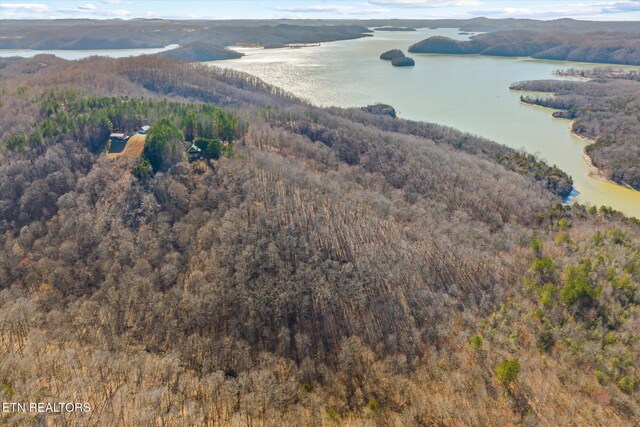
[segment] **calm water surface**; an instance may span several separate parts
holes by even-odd
[[[107,56],[116,58],[142,55],[149,54],[153,54],[178,47],[178,45],[169,45],[163,48],[150,48],[128,49],[107,49],[85,50],[43,50],[21,49],[0,49],[0,57],[12,57],[17,56],[26,58],[30,58],[39,54],[52,54],[64,59],[71,60],[75,60],[85,58],[91,56]]]
[[[354,40],[325,43],[318,47],[290,49],[235,48],[247,55],[243,58],[216,62],[210,64],[248,72],[320,106],[354,107],[381,101],[393,105],[402,118],[439,123],[491,139],[511,147],[536,154],[572,175],[577,193],[576,201],[587,204],[611,206],[632,216],[640,217],[640,192],[588,177],[588,166],[583,156],[584,141],[568,133],[569,120],[552,119],[550,110],[521,104],[519,100],[520,93],[509,91],[509,84],[522,80],[553,78],[552,71],[563,68],[592,68],[595,64],[497,57],[412,54],[417,66],[410,68],[397,68],[377,58],[381,53],[392,48],[407,50],[408,46],[431,35],[439,34],[466,40],[454,29],[422,30],[415,32],[376,32],[374,37]]]

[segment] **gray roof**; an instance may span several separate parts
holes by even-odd
[[[194,144],[191,144],[187,151],[190,153],[197,153],[201,152],[201,149]]]

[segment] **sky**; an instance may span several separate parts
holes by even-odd
[[[282,1],[278,0],[264,1],[238,0],[234,1],[190,0],[175,1],[165,0],[83,0],[16,2],[9,0],[0,0],[0,19],[46,19],[65,18],[124,19],[147,18],[182,19],[261,19],[282,18],[305,19],[374,19],[397,18],[433,19],[446,18],[467,18],[481,16],[492,18],[516,18],[549,19],[567,18],[597,20],[617,20],[640,21],[640,0],[474,0],[312,0]]]

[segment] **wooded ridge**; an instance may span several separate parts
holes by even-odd
[[[78,62],[42,55],[28,60],[0,60],[0,361],[0,396],[7,401],[38,401],[44,395],[60,401],[89,401],[94,409],[88,414],[62,414],[34,420],[49,425],[327,425],[341,424],[448,425],[489,425],[506,422],[525,425],[629,425],[639,420],[640,314],[640,224],[606,207],[564,206],[554,185],[569,180],[562,172],[526,154],[446,127],[394,118],[385,106],[365,110],[316,108],[247,74],[151,56],[124,59],[90,58]],[[151,124],[142,158],[108,160],[103,153],[103,130],[134,130],[143,123]],[[184,140],[228,141],[225,153],[189,163],[178,149]],[[28,414],[2,414],[3,426],[34,422]],[[160,159],[151,169],[141,167]]]
[[[472,36],[470,40],[466,41],[455,40],[444,36],[434,36],[409,46],[409,52],[418,53],[463,54],[473,54],[503,56],[530,56],[534,58],[556,60],[635,65],[640,65],[640,35],[636,33],[616,32],[598,32],[580,33],[560,32],[556,28],[548,31],[514,30],[493,32]]]
[[[502,19],[474,18],[473,19],[415,20],[392,19],[382,20],[331,20],[309,19],[251,20],[171,20],[156,19],[112,20],[70,19],[44,20],[3,20],[0,49],[103,49],[126,48],[158,48],[173,44],[185,45],[196,42],[202,42],[224,47],[243,44],[272,45],[301,44],[353,39],[372,35],[371,28],[379,27],[442,28],[458,28],[463,32],[489,32],[519,30],[581,34],[587,33],[622,32],[634,38],[640,31],[640,24],[636,22],[600,22],[565,19],[542,21],[527,19]]]
[[[554,93],[556,96],[544,97],[527,95],[520,98],[523,102],[539,105],[560,110],[553,113],[554,117],[573,119],[571,130],[577,134],[593,140],[585,149],[595,166],[602,170],[608,178],[616,182],[640,190],[640,79],[637,73],[610,69],[596,69],[592,70],[568,70],[558,74],[592,78],[588,81],[545,80],[521,82],[513,85],[511,89]]]

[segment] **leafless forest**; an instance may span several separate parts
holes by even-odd
[[[627,31],[613,30],[609,32],[583,31],[579,32],[561,31],[556,27],[539,30],[534,30],[526,28],[492,32],[476,35],[467,41],[460,41],[441,36],[432,36],[409,47],[409,52],[421,53],[468,54],[515,57],[522,56],[529,56],[540,59],[575,61],[602,63],[640,65],[640,24],[636,23],[636,30]]]
[[[445,127],[353,110],[315,108],[249,75],[153,57],[68,61],[40,55],[29,60],[0,60],[0,394],[4,401],[89,401],[93,409],[88,415],[66,414],[34,419],[27,414],[3,414],[2,425],[186,425],[317,425],[633,425],[640,422],[640,294],[640,223],[605,207],[562,206],[560,196],[571,181],[563,172],[528,155]],[[134,159],[107,160],[95,138],[104,117],[124,128],[159,120],[173,111],[201,113],[203,103],[215,104],[237,123],[230,151],[219,159],[190,163],[177,156],[166,169],[142,177]],[[174,125],[186,135],[192,125],[176,121]],[[91,119],[73,118],[68,113],[78,110]]]

